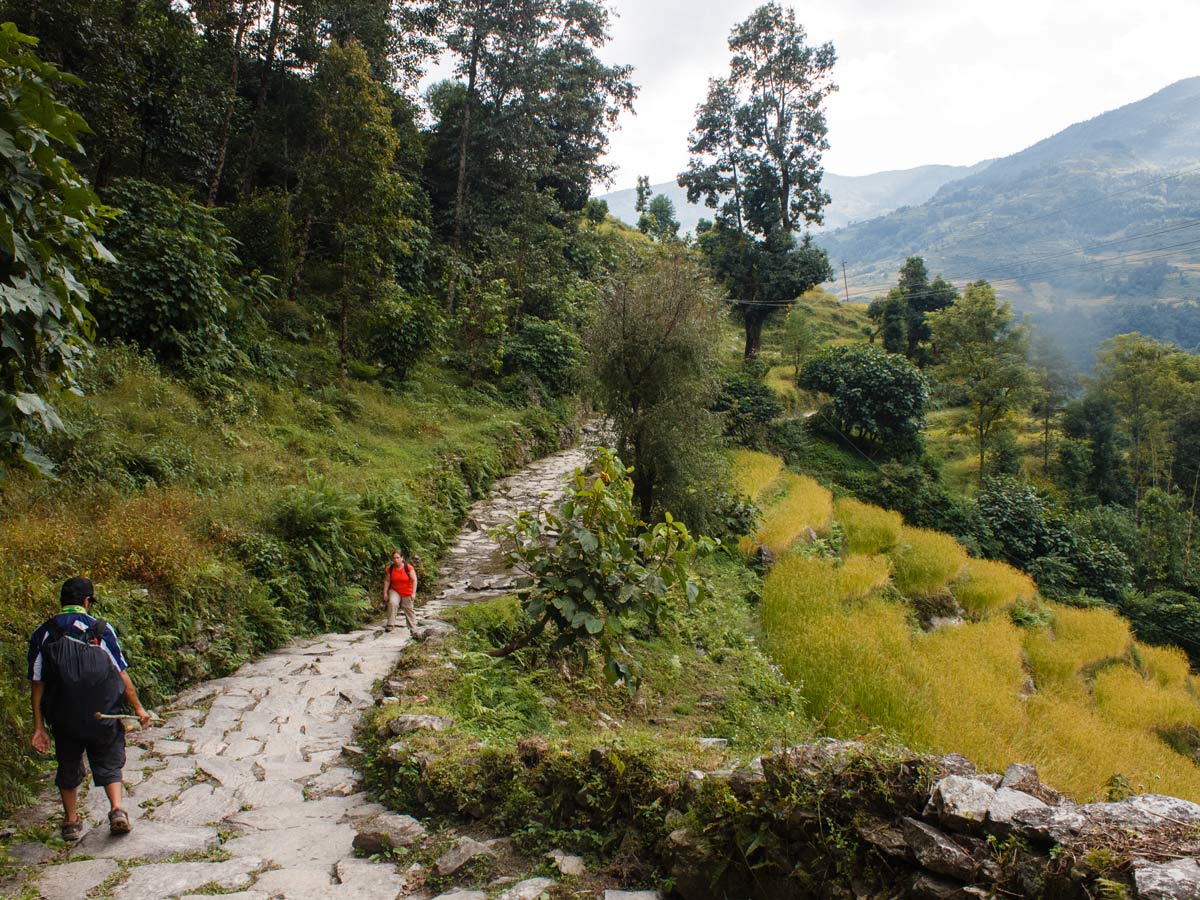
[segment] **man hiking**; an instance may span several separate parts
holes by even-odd
[[[387,616],[385,631],[390,632],[395,625],[397,606],[402,610],[407,625],[414,639],[420,640],[416,627],[414,608],[414,602],[418,579],[415,568],[406,561],[404,555],[399,549],[392,554],[392,562],[387,566],[383,588],[383,598],[387,606]]]
[[[50,726],[58,767],[55,782],[60,791],[64,812],[63,839],[72,843],[82,836],[83,824],[78,812],[78,789],[85,776],[83,757],[86,752],[95,785],[105,789],[111,809],[108,817],[111,834],[126,834],[131,828],[128,814],[122,807],[122,772],[126,758],[124,726],[119,718],[100,718],[117,714],[123,697],[144,728],[152,718],[139,701],[113,627],[88,613],[95,599],[92,581],[76,576],[63,583],[60,593],[61,612],[35,630],[29,642],[28,665],[34,726],[31,744],[38,753],[48,753],[51,747]]]

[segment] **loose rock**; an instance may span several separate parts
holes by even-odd
[[[485,845],[480,842],[468,837],[461,837],[454,847],[437,860],[435,867],[436,874],[441,877],[451,876],[475,859],[483,858],[494,859],[496,854]]]
[[[1200,866],[1195,859],[1183,859],[1160,864],[1155,864],[1144,861],[1134,861],[1134,877],[1138,900],[1194,900],[1200,896]]]

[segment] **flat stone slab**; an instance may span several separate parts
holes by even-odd
[[[550,878],[541,877],[523,880],[499,895],[496,900],[537,900],[551,888],[556,885],[556,881]]]
[[[56,851],[42,843],[33,841],[25,841],[8,846],[8,855],[13,864],[20,865],[40,865],[47,862],[56,856]]]
[[[155,860],[178,854],[205,851],[216,845],[218,841],[216,829],[208,827],[182,826],[136,820],[132,832],[124,835],[111,835],[106,827],[95,828],[88,832],[72,851],[72,856],[87,856],[102,859],[142,859]]]
[[[213,863],[198,862],[184,863],[159,863],[136,867],[130,870],[129,877],[113,891],[113,900],[162,900],[212,885],[225,890],[241,889],[249,886],[253,879],[251,873],[262,866],[262,860],[245,858]]]
[[[231,791],[223,787],[201,782],[188,788],[182,792],[176,801],[161,805],[150,814],[156,822],[167,822],[178,825],[190,825],[194,826],[218,823],[241,808],[241,803]]]
[[[331,867],[339,860],[352,857],[354,830],[348,825],[325,824],[318,822],[305,822],[302,826],[281,830],[262,831],[229,840],[221,846],[228,852],[236,856],[262,858],[284,868],[312,868]]]
[[[271,900],[271,896],[264,892],[256,890],[249,890],[230,893],[223,893],[219,895],[223,900]],[[209,894],[202,895],[198,894],[189,894],[180,898],[180,900],[212,900],[213,895]]]
[[[487,900],[487,896],[485,892],[477,891],[456,890],[452,892],[439,895],[433,900]]]
[[[44,900],[75,900],[88,894],[91,890],[109,879],[119,871],[119,864],[111,859],[94,859],[46,867],[42,870],[38,883],[38,890]]]
[[[648,890],[642,891],[606,890],[603,896],[603,900],[662,900],[662,895],[657,891]]]

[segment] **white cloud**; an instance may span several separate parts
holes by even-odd
[[[1192,0],[1005,0],[842,0],[838,4],[794,5],[812,43],[833,40],[840,59],[834,75],[841,88],[828,102],[831,147],[824,157],[827,171],[854,175],[932,163],[966,164],[1015,152],[1080,120],[1142,98],[1177,80],[1200,73],[1192,43],[1200,28],[1200,4]],[[615,187],[631,187],[637,174],[649,174],[653,182],[670,180],[686,165],[686,138],[709,77],[724,74],[729,59],[725,43],[729,30],[753,10],[757,0],[615,0],[614,40],[604,52],[608,61],[633,63],[641,90],[636,116],[625,116],[613,137],[609,161],[618,166]]]

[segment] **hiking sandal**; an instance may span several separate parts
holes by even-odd
[[[60,831],[60,836],[65,842],[72,843],[79,841],[82,835],[83,829],[83,822],[81,818],[73,822],[62,824]]]
[[[122,809],[115,809],[110,811],[108,818],[111,834],[125,834],[130,832],[131,826],[128,814]]]

